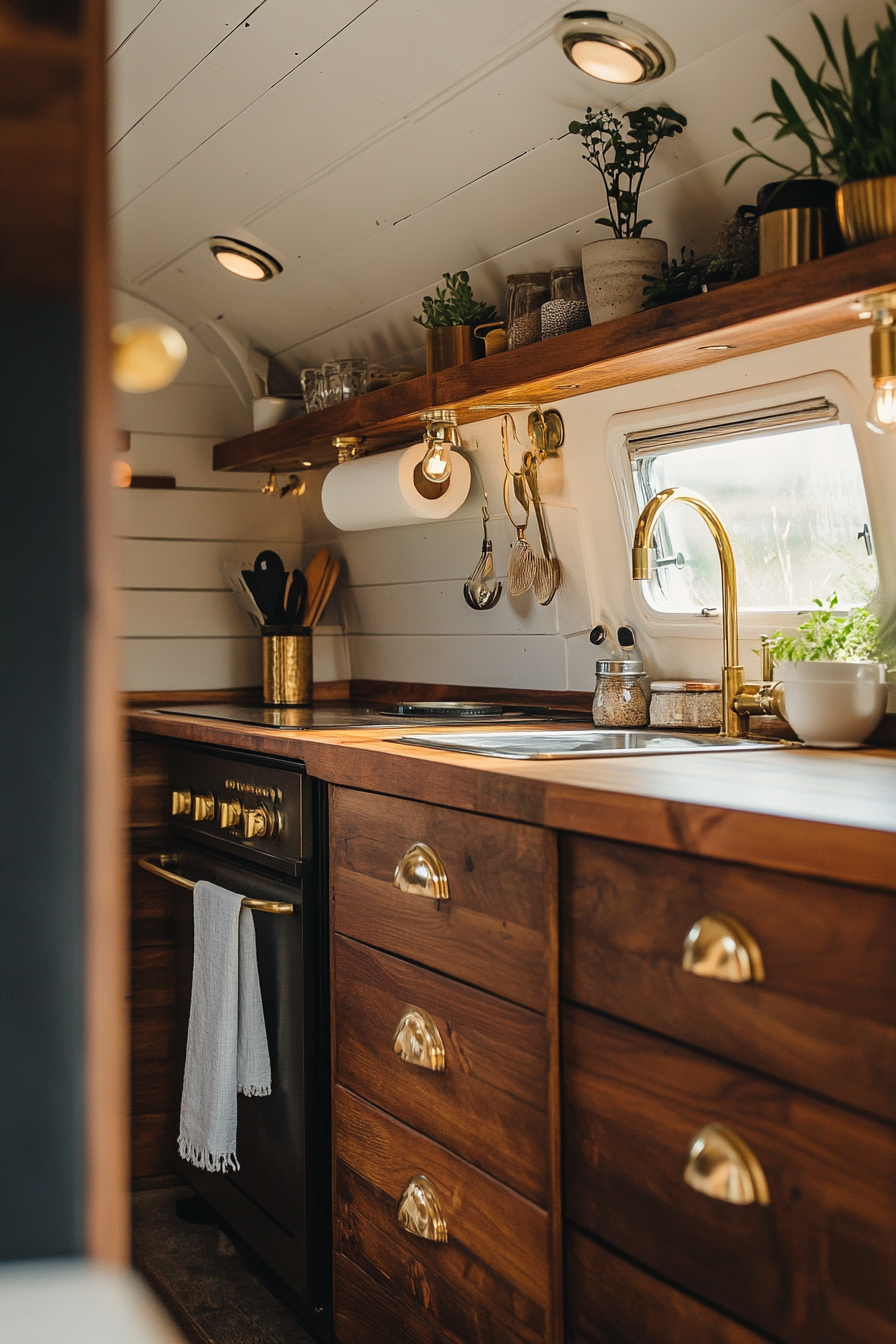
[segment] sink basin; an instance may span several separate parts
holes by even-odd
[[[554,730],[471,731],[409,734],[396,740],[403,744],[512,760],[540,760],[661,755],[680,755],[718,751],[748,751],[796,746],[792,742],[726,738],[707,734],[637,730],[616,730],[577,728]]]

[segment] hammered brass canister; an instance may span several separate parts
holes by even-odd
[[[896,175],[847,183],[839,188],[836,201],[839,223],[846,242],[849,247],[896,235]]]
[[[263,677],[263,700],[266,705],[302,705],[311,703],[313,694],[312,628],[281,627],[266,627],[262,633]]]

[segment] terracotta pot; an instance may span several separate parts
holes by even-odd
[[[474,357],[472,328],[468,326],[437,327],[426,331],[426,347],[427,375],[468,362],[472,361]]]
[[[848,183],[840,187],[837,194],[837,213],[841,229],[848,246],[854,246],[896,235],[896,175]]]
[[[587,244],[582,251],[582,264],[591,325],[640,311],[644,300],[645,275],[660,276],[662,265],[668,261],[668,248],[664,241],[652,238],[618,239],[614,238]]]

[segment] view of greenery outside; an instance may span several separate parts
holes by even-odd
[[[859,537],[868,519],[867,503],[854,437],[848,424],[825,424],[768,435],[752,436],[665,452],[634,460],[633,467],[640,506],[667,486],[689,487],[704,496],[717,512],[730,536],[737,564],[739,606],[742,610],[797,611],[836,590],[841,608],[867,604],[878,585],[878,566]],[[707,527],[691,507],[677,503],[666,509],[656,534],[660,556],[685,555],[685,567],[663,566],[645,590],[649,602],[659,610],[685,613],[722,605],[718,553]]]

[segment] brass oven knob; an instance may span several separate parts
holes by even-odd
[[[192,808],[192,796],[190,790],[172,790],[172,806],[171,811],[173,816],[184,815],[189,815]]]
[[[219,810],[219,824],[221,829],[229,829],[238,825],[240,821],[242,813],[242,807],[241,802],[236,799],[221,802]]]
[[[208,793],[193,796],[193,819],[196,821],[203,821],[214,820],[215,812],[215,799],[213,794]]]
[[[265,804],[255,808],[242,808],[243,835],[245,839],[272,837],[276,834],[277,820],[273,812]]]

